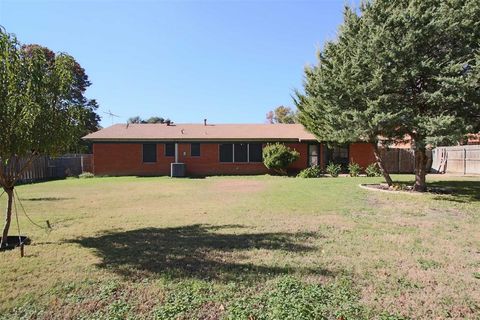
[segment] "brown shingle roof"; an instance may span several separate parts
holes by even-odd
[[[301,124],[207,124],[206,126],[202,124],[174,124],[170,125],[162,124],[131,124],[127,126],[126,124],[116,124],[93,133],[86,136],[82,139],[94,141],[118,141],[141,140],[164,140],[168,141],[183,140],[189,141],[222,140],[251,140],[274,141],[293,141],[316,140],[313,134],[306,131]]]

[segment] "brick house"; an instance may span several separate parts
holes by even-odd
[[[299,159],[290,166],[289,171],[296,172],[315,164],[323,167],[331,161],[345,165],[352,161],[365,167],[374,161],[372,146],[364,143],[355,143],[345,147],[328,148],[320,142],[300,124],[206,124],[202,124],[117,124],[88,135],[83,138],[93,144],[93,172],[97,175],[170,175],[171,163],[184,163],[186,175],[191,176],[246,174],[264,174],[269,172],[262,162],[262,148],[268,143],[281,142],[300,153]]]

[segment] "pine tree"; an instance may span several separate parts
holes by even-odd
[[[337,40],[326,44],[324,49],[319,55],[319,65],[306,69],[305,94],[297,93],[297,105],[301,112],[300,121],[320,138],[335,142],[359,140],[373,142],[381,135],[387,142],[404,138],[406,134],[411,138],[416,154],[414,191],[426,191],[426,150],[440,144],[456,143],[469,132],[474,132],[480,128],[480,54],[480,7],[477,0],[453,0],[449,1],[431,0],[377,0],[362,4],[358,13],[351,8],[346,9],[343,23]]]

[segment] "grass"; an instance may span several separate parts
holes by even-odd
[[[32,220],[44,226],[48,219],[54,228],[49,232],[35,227],[20,213],[21,232],[32,237],[32,244],[26,247],[26,257],[20,259],[18,250],[0,253],[0,319],[338,319],[391,319],[480,318],[480,178],[429,176],[429,183],[436,188],[449,188],[450,194],[411,195],[407,194],[389,194],[361,189],[357,184],[379,182],[381,178],[332,178],[306,179],[260,176],[255,177],[216,177],[200,179],[140,178],[134,177],[73,179],[19,186],[16,190]],[[394,176],[399,181],[410,181],[413,176]],[[16,234],[14,223],[10,234]]]

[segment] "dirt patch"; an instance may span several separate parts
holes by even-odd
[[[255,192],[259,192],[265,190],[266,186],[266,182],[259,181],[241,180],[234,179],[230,180],[224,180],[216,182],[213,187],[215,191],[227,192],[248,193]]]

